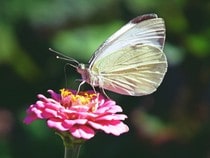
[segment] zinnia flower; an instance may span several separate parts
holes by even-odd
[[[100,94],[92,91],[82,92],[76,93],[75,91],[66,89],[62,89],[60,94],[55,93],[53,90],[48,90],[52,98],[48,98],[41,94],[38,95],[39,100],[34,104],[31,105],[27,110],[27,115],[25,119],[24,118],[24,123],[29,124],[35,120],[39,119],[43,119],[47,121],[47,126],[55,129],[60,132],[69,132],[74,138],[88,139],[92,138],[96,133],[99,130],[103,131],[108,134],[112,134],[117,136],[128,131],[129,130],[128,126],[123,123],[122,120],[126,120],[127,116],[123,114],[119,114],[119,112],[122,112],[122,108],[116,104],[113,100],[107,99]]]

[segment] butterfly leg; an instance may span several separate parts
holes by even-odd
[[[108,96],[103,88],[100,88],[100,89],[104,95],[107,99],[110,99],[110,97]]]
[[[77,94],[78,94],[81,88],[81,87],[85,82],[85,80],[83,80],[79,85],[77,90]]]
[[[93,89],[94,93],[98,93],[97,92],[94,86],[91,85],[91,86]]]

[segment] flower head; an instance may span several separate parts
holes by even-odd
[[[97,130],[101,130],[108,134],[112,134],[117,136],[129,130],[128,126],[123,123],[122,120],[126,120],[127,116],[123,114],[119,114],[119,112],[122,112],[122,108],[119,106],[112,100],[104,98],[101,94],[90,91],[76,93],[75,91],[66,89],[61,89],[59,94],[51,90],[47,90],[51,94],[51,98],[48,98],[41,94],[38,95],[39,100],[34,104],[31,105],[27,110],[27,115],[25,119],[24,118],[24,123],[29,124],[35,120],[39,119],[43,119],[47,121],[48,127],[53,128],[60,132],[69,132],[74,138],[88,139],[92,138],[95,134]]]

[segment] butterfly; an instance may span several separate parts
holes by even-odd
[[[95,52],[87,64],[83,64],[67,56],[66,59],[75,63],[76,65],[69,64],[76,67],[78,73],[81,73],[82,81],[80,85],[86,82],[93,87],[99,87],[103,90],[107,90],[124,95],[139,96],[150,94],[154,92],[161,83],[165,75],[168,66],[166,57],[163,51],[165,40],[165,24],[163,19],[158,17],[156,14],[144,14],[146,15],[139,16],[135,18],[130,21],[107,39]]]

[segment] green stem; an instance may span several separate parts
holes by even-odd
[[[64,158],[78,158],[79,156],[79,155],[81,144],[73,144],[70,146],[65,146],[65,149]]]
[[[71,133],[66,132],[62,132],[59,131],[55,133],[57,134],[62,138],[65,149],[64,158],[78,158],[79,156],[80,149],[81,145],[86,141],[83,139],[79,139],[74,137],[69,134]]]

